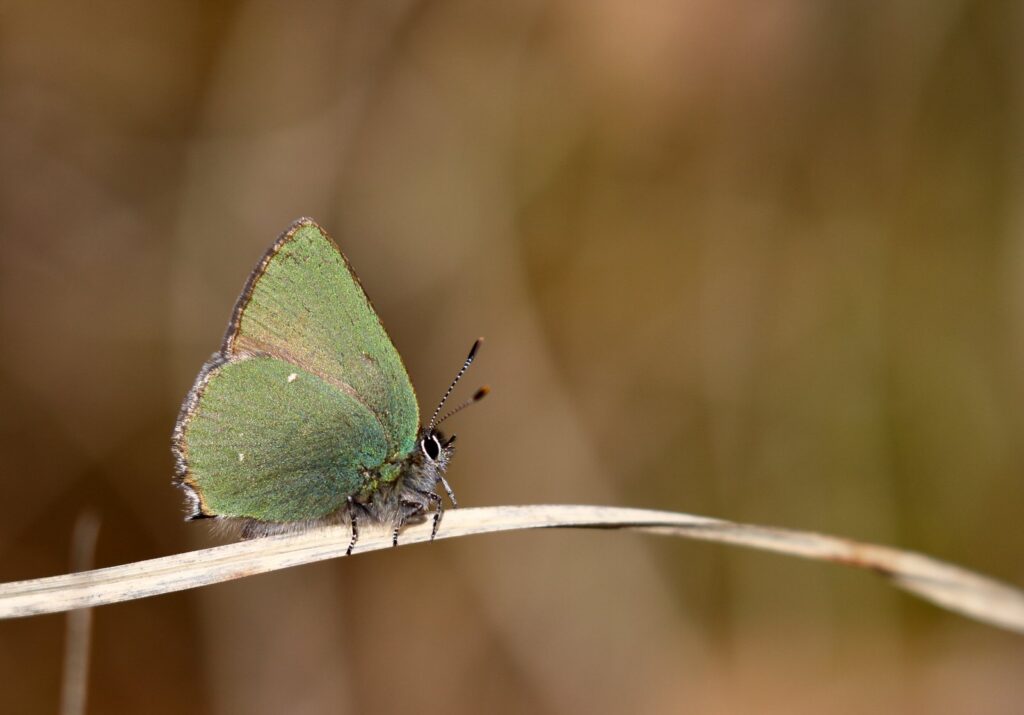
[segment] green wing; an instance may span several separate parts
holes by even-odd
[[[215,515],[281,522],[318,518],[334,512],[368,484],[362,473],[379,465],[388,457],[388,446],[377,420],[359,401],[303,369],[270,357],[251,357],[228,362],[213,361],[201,375],[187,401],[180,424],[179,456],[188,469],[182,479],[197,497],[197,515]]]
[[[251,354],[266,354],[305,369],[360,402],[379,419],[393,455],[406,455],[414,446],[419,424],[418,403],[403,363],[344,256],[319,225],[309,219],[300,219],[274,243],[254,270],[235,308],[222,351],[229,358]]]
[[[375,488],[371,472],[389,460],[401,459],[413,449],[419,425],[418,405],[406,369],[345,258],[320,227],[308,219],[300,219],[273,244],[255,268],[239,298],[220,353],[205,365],[184,404],[173,435],[178,478],[192,501],[193,518],[213,515],[282,522],[311,519],[329,514],[345,504],[349,496]]]

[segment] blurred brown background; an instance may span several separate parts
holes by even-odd
[[[927,1],[884,3],[561,0],[554,2],[5,2],[0,10],[0,494],[0,580],[64,573],[74,518],[89,505],[102,515],[97,564],[110,565],[216,544],[205,525],[182,523],[183,498],[170,485],[169,437],[179,404],[203,360],[215,349],[247,272],[280,230],[301,214],[316,217],[346,250],[406,362],[426,410],[433,405],[477,334],[489,338],[463,394],[488,381],[495,395],[452,422],[462,447],[449,475],[463,504],[574,502],[646,506],[835,533],[921,550],[1024,585],[1024,154],[1024,12],[1017,3]],[[92,713],[635,712],[1018,712],[1024,695],[1024,640],[914,602],[867,574],[721,547],[616,533],[520,533],[400,549],[97,610],[89,695]],[[4,712],[52,712],[57,707],[64,617],[0,622],[0,690]]]

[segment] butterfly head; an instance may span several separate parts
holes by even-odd
[[[421,432],[418,447],[422,460],[427,463],[431,463],[443,468],[454,454],[455,435],[448,437],[438,429],[434,428],[429,430],[424,428]]]

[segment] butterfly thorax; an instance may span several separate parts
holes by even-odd
[[[349,508],[357,511],[357,518],[363,514],[375,522],[390,526],[421,521],[440,500],[437,490],[438,484],[446,484],[444,477],[448,465],[454,454],[454,444],[436,430],[421,429],[416,447],[403,458],[388,462],[367,473],[367,487],[352,503]]]

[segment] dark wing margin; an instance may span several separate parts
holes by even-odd
[[[195,412],[207,384],[217,369],[229,361],[223,353],[215,353],[202,367],[192,387],[182,403],[172,435],[172,452],[175,464],[174,484],[184,491],[187,503],[186,520],[196,520],[215,517],[204,506],[202,498],[189,477],[188,447],[186,436],[188,424]]]
[[[256,284],[263,276],[272,260],[286,243],[292,240],[296,232],[302,227],[308,225],[316,226],[326,237],[326,232],[310,217],[301,217],[293,222],[288,228],[283,231],[265,252],[250,273],[232,310],[232,314],[221,345],[221,353],[228,355],[234,354],[234,343],[239,331],[243,314],[251,299]]]

